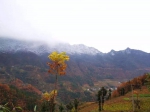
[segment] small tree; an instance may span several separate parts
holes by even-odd
[[[146,79],[145,78],[146,83],[145,83],[149,90],[150,90],[150,73],[148,73]]]
[[[98,96],[97,94],[99,105],[99,112],[102,110],[103,110],[104,100],[105,95],[106,97],[107,91],[103,86],[98,92]]]
[[[62,112],[64,109],[63,104],[62,106],[62,102],[59,106],[59,111]]]
[[[60,53],[56,52],[52,52],[48,57],[52,62],[48,62],[47,65],[48,63],[49,68],[48,72],[55,75],[56,76],[55,80],[56,78],[55,85],[55,89],[57,92],[57,85],[58,79],[58,75],[65,75],[65,71],[67,66],[68,65],[64,62],[69,60],[69,56],[67,56],[65,52]]]
[[[79,101],[80,100],[76,99],[74,101],[75,112],[77,112],[78,111]]]
[[[42,100],[43,102],[41,110],[43,112],[48,112],[46,111],[54,112],[55,105],[54,101],[54,97],[57,95],[57,91],[53,90],[53,91],[49,93],[47,92],[45,92],[42,96]]]
[[[69,110],[71,112],[71,111],[73,108],[73,106],[71,102],[70,103],[66,105],[67,110]]]
[[[135,101],[134,99],[135,107],[136,108],[140,109],[140,100],[138,99],[139,95],[138,91],[136,91],[134,90],[133,92],[136,96],[137,97]]]
[[[111,99],[111,95],[112,91],[110,88],[108,91],[109,92],[108,95],[108,99]]]
[[[49,104],[52,104],[52,107],[55,106],[56,102],[55,104],[56,94],[55,94],[57,91],[57,87],[58,79],[58,75],[65,75],[65,71],[67,66],[68,65],[64,62],[69,60],[69,56],[67,56],[65,52],[60,53],[56,52],[53,52],[47,57],[52,61],[47,63],[49,67],[49,68],[48,72],[56,76],[55,79],[55,85],[54,94],[52,98],[50,100],[51,103]],[[50,112],[52,112],[55,110],[52,108],[51,107]]]
[[[120,95],[123,96],[125,95],[125,90],[126,89],[122,88],[120,90]]]

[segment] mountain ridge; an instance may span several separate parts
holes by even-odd
[[[97,54],[101,54],[103,53],[98,50],[92,47],[89,47],[82,44],[75,45],[71,45],[67,43],[58,43],[54,45],[47,44],[46,42],[40,41],[26,41],[20,40],[9,38],[0,38],[0,51],[2,52],[6,52],[6,51],[10,52],[14,51],[12,52],[21,51],[30,51],[35,53],[39,55],[40,55],[46,52],[48,53],[54,51],[62,52],[64,51],[68,53],[69,54],[88,54],[93,55]]]
[[[129,54],[131,50],[134,50],[141,51],[143,50],[133,49],[132,49],[128,47],[126,49],[122,50],[116,51],[113,49],[106,53],[104,53],[93,47],[89,47],[83,44],[75,44],[71,45],[68,43],[60,43],[60,42],[56,44],[52,43],[53,44],[49,44],[43,41],[35,41],[23,40],[5,37],[0,37],[0,52],[4,52],[6,51],[10,52],[23,51],[30,51],[35,53],[39,55],[41,55],[44,51],[44,53],[46,52],[48,53],[54,51],[62,52],[63,51],[67,52],[69,54],[86,54],[93,55],[100,54],[102,55],[110,53],[110,54],[114,55],[115,52],[120,52],[127,53]],[[143,52],[148,53],[148,52],[143,51]]]
[[[44,60],[48,61],[48,59],[46,59],[49,53],[56,51],[60,52],[64,51],[72,57],[76,57],[72,59],[76,60],[78,62],[80,59],[81,63],[84,59],[84,62],[88,63],[89,62],[90,64],[93,63],[99,66],[100,67],[110,67],[123,68],[121,67],[126,66],[127,68],[128,62],[134,68],[146,67],[148,64],[148,67],[150,67],[149,63],[150,63],[149,57],[150,59],[150,53],[149,53],[139,50],[129,48],[129,47],[124,50],[117,51],[113,50],[107,53],[103,53],[92,47],[89,47],[82,44],[76,45],[72,45],[68,44],[60,43],[52,47],[43,42],[29,41],[25,41],[7,38],[0,38],[0,52],[3,53],[15,53],[19,52],[26,53],[30,52],[30,54],[33,53],[37,55],[42,59],[43,57],[41,56],[44,56]],[[145,63],[146,65],[146,66],[144,65]],[[117,63],[119,64],[116,64]],[[124,65],[123,64],[124,62]]]

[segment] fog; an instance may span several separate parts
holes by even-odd
[[[0,0],[0,37],[8,37],[26,40],[44,41],[48,43],[52,43],[54,44],[58,42],[65,42],[71,44],[84,44],[90,47],[94,47],[102,52],[109,52],[111,49],[118,50],[126,49],[128,47],[135,49],[144,50],[142,51],[150,52],[150,45],[148,40],[147,40],[150,36],[150,1],[146,0],[104,0],[75,0],[77,1],[71,0]]]

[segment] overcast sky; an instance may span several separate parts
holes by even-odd
[[[116,50],[116,51],[125,49],[128,47],[145,51],[150,53],[150,40],[149,42],[150,36],[150,0],[0,0],[0,37],[12,37],[21,39],[44,40],[47,42],[51,42],[62,41],[67,42],[71,44],[84,44],[91,47],[94,47],[100,51],[105,53],[110,51],[112,49]]]

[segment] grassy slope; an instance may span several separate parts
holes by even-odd
[[[118,112],[122,110],[123,111],[130,111],[128,110],[132,111],[132,101],[131,92],[130,92],[124,96],[116,97],[118,98],[113,98],[110,100],[106,101],[104,105],[104,110],[106,110],[102,112],[109,112],[113,111],[114,112]],[[150,102],[150,91],[148,91],[146,87],[142,87],[142,90],[137,90],[139,94],[140,97],[139,98],[140,102],[141,100],[140,105],[140,112],[145,112],[143,111],[147,112],[145,111],[148,110],[150,111],[150,106],[149,108]],[[79,112],[99,112],[97,111],[98,107],[98,103],[92,102],[88,102],[84,104],[79,107]],[[136,97],[133,98],[136,99]]]

